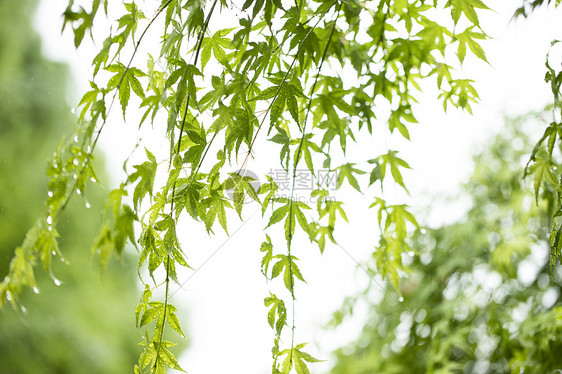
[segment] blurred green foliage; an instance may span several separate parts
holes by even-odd
[[[411,262],[411,272],[401,281],[402,302],[388,292],[370,307],[369,319],[359,339],[336,353],[336,364],[332,370],[332,374],[393,373],[554,373],[562,368],[562,302],[560,290],[560,269],[550,270],[547,238],[554,194],[545,191],[536,204],[529,182],[522,179],[522,168],[529,156],[531,137],[522,130],[530,119],[539,117],[534,114],[515,120],[511,120],[487,151],[476,157],[474,174],[465,188],[474,203],[463,221],[415,235],[412,246],[417,255],[403,260]],[[373,300],[374,293],[381,292],[374,284],[366,293],[368,299]]]
[[[100,225],[102,204],[101,191],[91,188],[87,196],[92,208],[86,209],[84,200],[79,196],[72,202],[59,226],[61,250],[71,266],[59,263],[53,265],[53,272],[64,284],[58,288],[45,271],[37,270],[39,294],[27,293],[23,298],[24,311],[15,311],[7,307],[0,313],[0,373],[121,373],[129,371],[138,356],[138,333],[131,315],[137,302],[136,277],[134,267],[128,266],[125,256],[123,266],[116,263],[111,264],[101,280],[97,262],[90,259],[90,246]],[[67,104],[67,67],[42,58],[40,40],[32,26],[36,2],[29,0],[0,0],[0,278],[5,276],[15,248],[22,243],[26,232],[43,208],[46,195],[46,184],[45,166],[62,135],[71,136],[75,121]]]

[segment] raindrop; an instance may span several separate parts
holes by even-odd
[[[56,255],[56,252],[54,251],[51,252],[52,255]]]
[[[89,202],[86,202],[85,206],[86,208],[90,208],[91,206]]]
[[[92,177],[91,176],[90,181],[95,182],[97,181]]]
[[[24,314],[27,313],[27,309],[22,305],[20,308],[21,310]]]
[[[52,226],[49,225],[48,227],[48,231],[52,231]]]
[[[78,137],[76,134],[74,137],[74,142],[78,142]]]
[[[73,177],[75,179],[77,179],[77,174],[74,174]]]
[[[53,192],[52,191],[48,191],[48,195],[49,197],[53,197]]]
[[[403,302],[404,300],[404,298],[403,297],[399,297],[399,302]]]
[[[61,281],[55,278],[54,279],[54,283],[56,286],[60,286],[61,285]]]
[[[73,164],[77,166],[79,163],[77,159],[74,159],[73,162]]]
[[[48,216],[46,220],[49,225],[52,225],[52,217],[50,216]]]
[[[74,114],[75,112],[75,108],[71,108],[71,113]]]
[[[78,190],[76,191],[78,195],[81,195],[81,190],[80,189],[76,189]]]
[[[88,144],[87,148],[87,152],[90,153],[91,152],[91,148]]]
[[[8,301],[12,301],[11,292],[9,291],[6,292],[6,297]]]
[[[39,294],[40,293],[39,289],[35,286],[33,287],[33,291],[35,294]]]
[[[408,254],[413,257],[415,255],[414,251],[409,251]]]

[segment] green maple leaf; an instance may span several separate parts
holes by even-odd
[[[281,221],[287,214],[289,211],[289,204],[286,204],[278,208],[273,212],[271,216],[268,224],[266,228],[276,223]]]
[[[411,123],[418,123],[418,122],[413,115],[409,106],[405,106],[401,105],[395,110],[391,114],[388,121],[390,131],[393,132],[396,127],[403,137],[409,140],[410,136],[409,131],[407,127],[404,123],[404,120]]]
[[[395,182],[397,183],[408,192],[408,191],[404,183],[400,168],[404,168],[409,169],[411,168],[407,162],[397,156],[398,151],[389,151],[388,153],[380,156],[374,159],[367,161],[372,164],[375,164],[375,168],[371,171],[370,184],[373,184],[375,181],[380,180],[382,184],[386,175],[387,168],[390,168],[391,174]]]
[[[415,226],[415,227],[419,228],[419,225],[413,214],[407,210],[408,206],[404,204],[398,205],[392,205],[388,206],[387,210],[388,214],[385,223],[385,231],[393,224],[395,225],[395,230],[397,238],[403,240],[407,237],[407,230],[406,223],[409,222]]]
[[[145,284],[144,290],[140,301],[135,310],[135,314],[136,326],[140,328],[139,324],[141,313],[147,310],[148,309],[148,305],[152,296],[152,293],[148,284]]]
[[[310,207],[303,202],[293,201],[292,202],[288,199],[281,198],[275,199],[272,200],[284,203],[284,205],[274,211],[271,216],[267,227],[279,222],[285,218],[285,236],[287,241],[289,242],[294,234],[297,221],[301,227],[309,236],[312,239],[315,235],[313,228],[307,221],[302,209],[310,209]]]
[[[288,169],[289,156],[290,144],[292,144],[292,141],[288,134],[284,129],[279,126],[277,126],[278,133],[268,140],[274,142],[283,146],[280,152],[280,159],[282,166],[284,163],[286,169]]]
[[[221,196],[218,192],[213,190],[210,194],[210,196],[203,201],[203,205],[207,210],[205,214],[204,220],[207,232],[212,232],[212,227],[217,217],[221,225],[226,233],[228,234],[227,228],[226,213],[226,208],[232,208],[232,207],[228,200]]]
[[[127,205],[123,205],[122,212],[116,217],[116,221],[113,230],[113,234],[116,254],[120,255],[125,247],[125,243],[127,239],[136,247],[136,243],[134,231],[134,221],[138,221],[138,218],[134,211]]]
[[[233,113],[232,120],[227,129],[225,135],[226,139],[225,144],[226,150],[229,154],[234,149],[237,156],[242,142],[244,142],[249,147],[250,147],[254,130],[258,123],[257,118],[249,111],[241,109],[236,109]]]
[[[459,41],[458,54],[459,61],[462,63],[466,54],[466,47],[468,46],[469,48],[477,57],[486,62],[488,62],[484,51],[480,45],[474,39],[486,39],[486,35],[482,33],[471,31],[474,29],[474,25],[466,29],[461,33],[455,35],[455,39]]]
[[[308,343],[302,343],[293,348],[284,350],[280,352],[280,356],[285,356],[282,366],[282,374],[288,374],[293,366],[298,374],[310,374],[307,363],[319,362],[323,361],[315,358],[302,350],[306,345]]]
[[[264,90],[257,96],[252,99],[253,101],[260,100],[268,100],[273,98],[275,100],[271,103],[270,118],[270,131],[273,126],[276,125],[285,109],[287,107],[292,117],[298,125],[299,124],[298,107],[298,98],[305,98],[299,83],[298,80],[294,79],[290,82],[285,81],[281,78],[274,77],[269,80],[277,86],[271,86]]]
[[[464,14],[468,20],[472,22],[475,26],[479,26],[479,21],[476,9],[490,9],[480,0],[449,0],[445,6],[451,8],[451,14],[455,24],[459,21],[461,14]]]
[[[127,68],[122,63],[118,62],[117,64],[112,64],[105,69],[116,74],[108,81],[108,89],[112,89],[117,88],[121,105],[122,106],[123,116],[125,116],[125,112],[130,98],[130,93],[131,89],[143,100],[145,97],[144,91],[140,82],[137,77],[143,77],[147,75],[137,68],[131,67]]]
[[[296,140],[295,143],[299,142],[299,145],[295,151],[294,157],[294,161],[295,165],[299,162],[300,158],[304,155],[305,162],[309,170],[313,172],[314,168],[312,160],[311,148],[316,153],[322,152],[319,146],[311,140],[314,134],[309,133],[304,135],[300,141]]]
[[[263,199],[262,208],[262,217],[265,212],[268,206],[273,204],[275,196],[278,190],[278,186],[271,176],[267,175],[266,177],[268,181],[268,183],[261,184],[257,192],[259,194],[257,195],[266,193],[266,195]]]
[[[286,324],[287,314],[286,308],[284,302],[275,295],[270,293],[270,296],[264,299],[265,306],[270,308],[268,312],[267,320],[271,328],[275,330],[278,336],[281,332],[281,331]]]
[[[299,259],[297,257],[284,255],[280,254],[273,257],[278,260],[274,265],[272,269],[272,273],[271,280],[283,273],[283,278],[285,286],[291,293],[293,292],[294,282],[295,277],[301,281],[305,282],[303,277],[298,267],[294,261]]]
[[[98,235],[95,240],[91,250],[92,255],[97,254],[99,255],[100,268],[100,272],[102,275],[111,256],[111,254],[115,247],[115,239],[112,231],[110,226],[106,222],[102,227]]]
[[[533,183],[536,201],[538,202],[539,191],[543,181],[546,182],[552,186],[558,186],[557,179],[554,174],[553,171],[556,167],[549,156],[546,151],[542,150],[537,153],[533,163],[528,169],[529,170],[528,174],[533,175],[534,178]]]
[[[50,276],[54,279],[51,267],[53,254],[60,256],[62,259],[62,254],[59,249],[58,240],[59,235],[57,231],[54,227],[51,227],[50,230],[43,230],[37,240],[37,247],[38,247],[44,269],[48,272]]]
[[[286,240],[290,241],[294,234],[297,221],[299,224],[305,233],[306,232],[312,241],[315,236],[314,227],[308,223],[307,219],[302,211],[303,209],[307,210],[311,208],[306,204],[302,202],[297,201],[293,201],[290,205],[290,215],[286,218],[285,225],[285,232]]]
[[[325,208],[319,210],[320,218],[321,218],[328,214],[329,220],[329,227],[333,228],[335,227],[336,215],[339,211],[340,216],[348,223],[348,220],[345,212],[342,206],[344,202],[328,200],[324,200]]]
[[[130,183],[140,180],[135,188],[133,196],[134,207],[137,211],[138,204],[147,193],[152,197],[155,176],[157,168],[157,163],[153,154],[149,151],[145,149],[145,151],[149,160],[139,165],[133,165],[136,171],[129,175],[127,182]]]
[[[233,195],[234,208],[241,218],[241,212],[243,207],[244,201],[245,196],[248,195],[254,200],[260,203],[260,201],[256,191],[251,183],[255,181],[255,179],[249,176],[243,176],[236,173],[229,173],[230,177],[223,183],[222,187],[224,190],[228,190],[234,188]]]
[[[184,338],[185,338],[185,336],[182,330],[180,325],[179,320],[176,314],[177,309],[176,307],[172,305],[168,305],[167,310],[167,319],[168,323],[178,334]]]
[[[140,327],[141,327],[155,320],[160,317],[163,313],[164,309],[164,303],[156,301],[153,301],[148,304],[149,306],[147,310],[144,313],[141,319],[140,323]]]
[[[270,238],[267,234],[266,236],[266,241],[265,241],[261,244],[260,251],[265,253],[264,254],[261,264],[262,273],[267,277],[269,266],[270,263],[273,258],[273,246]]]
[[[224,37],[226,35],[230,33],[233,29],[223,29],[225,30],[220,30],[214,33],[212,37],[207,37],[203,38],[202,45],[204,46],[201,51],[201,65],[203,69],[209,60],[212,53],[218,62],[224,65],[228,65],[228,58],[226,53],[224,50],[225,48],[229,48],[232,42],[231,39]]]
[[[167,367],[184,372],[186,371],[181,368],[174,355],[166,348],[161,348],[160,352],[159,353],[159,357],[163,360]],[[161,373],[165,373],[165,369],[161,371],[163,372]]]
[[[347,163],[337,168],[338,172],[337,179],[337,187],[340,187],[347,178],[348,183],[358,191],[361,192],[361,190],[358,182],[354,175],[355,174],[365,174],[364,171],[353,167],[356,163]]]

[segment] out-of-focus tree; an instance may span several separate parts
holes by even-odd
[[[24,311],[17,311],[5,307],[0,316],[0,373],[122,373],[128,371],[136,360],[138,333],[129,317],[136,303],[135,269],[124,261],[123,267],[116,263],[110,265],[101,280],[97,264],[91,262],[89,250],[100,221],[100,192],[90,188],[88,198],[91,209],[86,209],[84,200],[74,199],[59,230],[64,237],[59,247],[72,267],[60,263],[52,264],[57,276],[64,285],[58,288],[46,272],[37,272],[38,295],[23,295]],[[67,67],[47,60],[41,54],[41,42],[31,25],[36,3],[30,0],[0,0],[0,277],[6,274],[15,248],[21,243],[29,226],[38,215],[47,192],[46,185],[45,164],[63,134],[71,134],[75,121],[66,102]]]
[[[560,295],[560,270],[550,270],[547,229],[552,212],[552,196],[540,196],[537,204],[530,187],[522,177],[522,166],[528,160],[529,136],[521,130],[531,116],[514,121],[497,137],[488,151],[476,157],[474,174],[466,186],[474,204],[463,221],[415,235],[412,245],[416,252],[414,257],[403,258],[411,263],[412,272],[404,278],[401,284],[403,299],[388,293],[371,307],[369,320],[359,340],[337,352],[333,374],[396,373],[553,373],[562,368],[562,302]]]

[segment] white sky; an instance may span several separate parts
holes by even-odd
[[[476,81],[481,103],[473,106],[474,116],[452,110],[445,114],[433,95],[423,97],[416,111],[420,124],[410,127],[412,142],[402,150],[402,155],[414,169],[406,178],[412,195],[411,202],[417,209],[429,212],[426,222],[435,225],[462,217],[469,202],[463,199],[446,202],[431,197],[456,196],[459,186],[471,173],[471,157],[481,149],[481,144],[502,128],[504,114],[515,115],[542,108],[551,98],[548,87],[544,82],[544,58],[552,39],[561,39],[560,12],[538,10],[531,19],[508,23],[519,1],[505,2],[481,18],[485,29],[493,39],[483,45],[492,66],[472,60],[465,63],[464,72]],[[267,223],[259,219],[258,206],[250,203],[245,209],[246,222],[243,226],[235,214],[229,217],[230,240],[221,246],[228,238],[216,228],[216,236],[209,238],[202,227],[186,220],[180,238],[194,268],[198,268],[218,249],[215,255],[172,297],[191,345],[180,358],[183,368],[192,374],[237,373],[270,373],[270,351],[273,335],[266,322],[266,310],[262,300],[268,293],[268,286],[259,271],[260,263],[259,246],[264,238],[262,230]],[[375,225],[374,212],[367,212],[364,206],[370,204],[367,197],[345,190],[337,193],[346,195],[349,225],[339,225],[336,236],[349,255],[340,247],[328,246],[323,256],[303,238],[294,248],[308,284],[297,284],[296,293],[298,300],[296,306],[297,342],[309,341],[308,351],[318,358],[330,360],[330,351],[356,338],[361,328],[361,305],[357,318],[336,331],[323,330],[322,326],[329,320],[331,313],[339,307],[344,297],[352,293],[367,280],[352,258],[359,261],[367,258],[376,240],[371,234]],[[73,92],[70,102],[75,105],[88,86],[89,64],[94,53],[91,49],[74,50],[70,33],[60,36],[61,15],[66,5],[66,0],[41,0],[37,18],[37,28],[43,36],[45,53],[53,59],[68,62],[74,75]],[[128,127],[117,119],[121,117],[118,112],[103,138],[101,145],[109,160],[126,158],[136,141],[135,120]],[[120,180],[122,161],[110,164],[113,179]],[[312,373],[324,373],[329,369],[331,361],[311,366]],[[249,168],[266,171],[269,163],[260,158],[260,163],[254,162]],[[159,138],[150,142],[167,150],[165,139]],[[185,273],[179,278],[187,279],[191,273]]]

